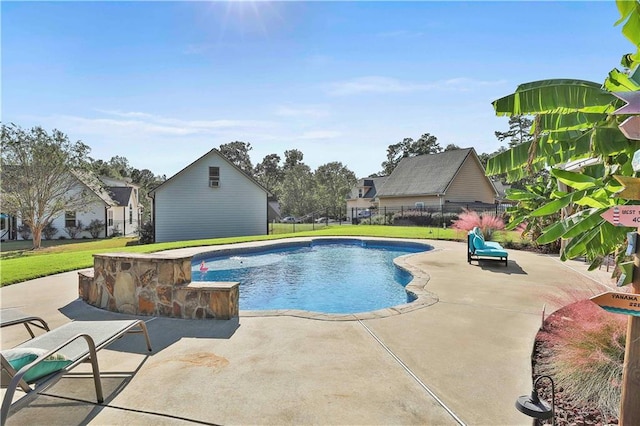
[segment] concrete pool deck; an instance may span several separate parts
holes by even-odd
[[[241,311],[239,319],[230,321],[177,319],[145,317],[154,349],[148,356],[141,335],[129,335],[99,353],[106,403],[97,405],[90,375],[70,374],[8,419],[7,424],[294,424],[408,424],[531,425],[531,420],[513,408],[517,397],[531,392],[531,350],[545,303],[547,314],[561,305],[564,292],[582,291],[591,296],[607,290],[608,274],[604,270],[587,273],[584,262],[561,262],[555,257],[509,249],[509,267],[493,261],[466,263],[466,243],[420,240],[434,246],[436,250],[411,257],[406,263],[427,273],[426,289],[434,298],[433,303],[407,312],[338,321],[296,312],[262,315]],[[100,310],[79,302],[77,272],[70,272],[0,288],[1,307],[16,307],[44,318],[53,329],[71,320],[120,318],[124,316]],[[29,338],[24,327],[2,328],[2,348],[11,347]],[[83,365],[73,372],[90,371]]]

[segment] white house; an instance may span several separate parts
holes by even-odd
[[[267,213],[268,191],[253,179],[228,160],[217,149],[213,149],[170,178],[152,191],[155,241],[160,242],[237,236],[263,235],[268,233]]]
[[[141,210],[138,198],[138,186],[126,181],[103,177],[98,179],[94,176],[84,173],[82,174],[74,174],[78,181],[73,191],[88,191],[90,200],[82,210],[68,211],[53,219],[51,223],[56,230],[50,239],[71,238],[66,228],[74,228],[81,224],[84,229],[93,221],[97,221],[102,225],[97,233],[99,238],[115,236],[132,236],[136,234],[141,214]],[[0,237],[3,241],[14,240],[31,239],[30,233],[22,235],[18,230],[22,220],[2,212],[0,219]],[[91,233],[86,230],[81,230],[74,238],[92,238]]]

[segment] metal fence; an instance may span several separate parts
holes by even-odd
[[[320,229],[328,225],[354,225],[359,224],[437,227],[449,227],[453,221],[457,220],[460,214],[466,211],[475,212],[480,215],[504,216],[509,205],[501,204],[473,203],[460,203],[448,202],[440,206],[407,206],[356,208],[345,210],[333,215],[326,211],[320,211],[298,217],[294,217],[293,222],[272,222],[269,226],[269,234],[292,233]],[[290,216],[287,220],[292,220]]]
[[[353,224],[363,223],[385,225],[443,226],[448,227],[453,221],[457,220],[459,215],[465,211],[474,212],[481,215],[503,216],[509,206],[502,204],[472,203],[460,203],[448,202],[440,206],[406,206],[360,208],[353,208],[350,216]]]

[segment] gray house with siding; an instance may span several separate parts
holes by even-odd
[[[153,200],[153,217],[155,241],[159,242],[268,234],[267,214],[268,191],[257,182],[228,160],[217,149],[213,149],[155,188],[150,194]]]

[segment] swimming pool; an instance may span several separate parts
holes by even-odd
[[[261,310],[292,309],[326,313],[347,314],[372,311],[411,302],[414,298],[404,287],[412,280],[412,275],[394,265],[393,259],[399,256],[431,250],[429,245],[409,242],[379,241],[369,241],[349,239],[317,239],[309,242],[280,244],[275,247],[265,247],[237,252],[218,254],[211,252],[194,256],[192,263],[192,281],[240,281],[240,310]],[[201,272],[202,261],[204,266]]]

